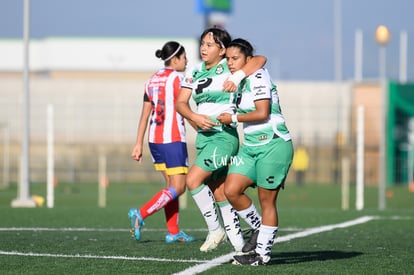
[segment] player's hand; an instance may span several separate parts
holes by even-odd
[[[237,85],[236,87],[235,83],[230,80],[227,79],[224,83],[223,86],[223,91],[226,92],[235,92],[237,89]]]
[[[228,78],[224,83],[223,86],[223,90],[226,92],[232,92],[236,91],[238,87],[241,82],[246,76],[246,75],[243,70],[238,70],[231,75]]]
[[[133,150],[131,154],[132,159],[136,160],[137,162],[141,164],[142,160],[142,146],[136,145]]]
[[[203,130],[208,130],[215,126],[217,126],[217,123],[213,121],[212,121],[210,117],[206,115],[197,114],[193,120],[196,123],[197,127]]]
[[[217,120],[221,122],[223,124],[231,124],[232,122],[231,114],[227,113],[223,113],[218,116],[217,115]]]

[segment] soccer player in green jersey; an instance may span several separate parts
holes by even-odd
[[[251,62],[245,67],[232,75],[229,69],[225,58],[226,46],[231,42],[231,38],[227,31],[216,28],[209,28],[204,31],[200,38],[200,55],[202,60],[183,81],[181,90],[176,103],[176,110],[193,125],[197,130],[196,146],[197,154],[195,162],[188,172],[186,179],[186,184],[190,191],[206,222],[209,232],[206,240],[200,248],[201,251],[209,251],[215,248],[228,237],[236,252],[240,252],[244,244],[238,217],[235,211],[225,197],[223,183],[227,174],[228,165],[231,158],[238,152],[239,142],[237,130],[234,125],[223,125],[215,118],[222,113],[226,113],[230,115],[235,113],[235,107],[233,98],[234,94],[225,91],[234,91],[244,77],[262,67],[267,59],[263,57],[253,57]],[[191,96],[197,105],[197,112],[193,111],[188,104]],[[220,211],[223,222],[222,227],[216,208],[216,202]]]
[[[281,110],[278,94],[276,87],[272,82],[267,69],[261,68],[241,82],[235,95],[237,114],[222,113],[217,118],[221,123],[227,125],[243,121],[244,140],[237,155],[232,160],[224,186],[226,196],[241,217],[255,230],[250,239],[243,248],[242,252],[252,252],[248,254],[234,256],[234,264],[249,265],[261,265],[269,263],[273,244],[278,230],[278,216],[276,203],[279,191],[283,186],[293,158],[293,147],[290,134],[287,128]],[[253,48],[249,42],[243,39],[235,39],[227,46],[226,57],[230,71],[235,72],[244,66],[253,57]],[[262,218],[258,213],[252,201],[244,192],[250,186],[257,187],[260,204],[262,212]]]

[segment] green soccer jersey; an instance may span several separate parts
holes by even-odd
[[[259,146],[269,143],[274,138],[275,134],[288,142],[291,138],[290,134],[286,126],[285,120],[282,114],[279,102],[279,98],[276,85],[272,82],[269,74],[266,69],[260,69],[246,78],[240,85],[235,99],[238,113],[242,114],[251,112],[255,110],[255,101],[265,99],[269,99],[271,105],[269,118],[259,122],[243,122],[244,139],[243,144],[247,146]]]
[[[231,74],[228,68],[226,60],[223,59],[215,66],[207,70],[204,62],[201,63],[191,71],[191,76],[185,78],[184,82],[182,83],[182,87],[192,89],[192,97],[197,106],[197,113],[210,116],[213,121],[217,122],[216,117],[222,113],[228,113],[235,114],[235,106],[233,102],[233,93],[223,92],[223,85],[225,81]],[[215,131],[222,131],[222,125],[218,125],[211,130]]]

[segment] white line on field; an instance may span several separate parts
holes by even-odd
[[[114,259],[138,261],[148,261],[171,262],[180,262],[201,263],[176,274],[184,275],[193,274],[205,271],[211,268],[230,261],[235,252],[231,253],[213,259],[208,261],[204,260],[181,259],[169,259],[146,257],[111,256],[95,255],[82,255],[76,254],[72,255],[62,254],[35,253],[31,252],[0,251],[0,255],[24,256],[41,257],[77,258],[109,259]],[[340,228],[344,228],[367,222],[380,217],[370,216],[364,216],[357,219],[337,224],[329,225],[307,229],[303,231],[276,238],[277,243],[289,241],[298,238],[300,238],[315,234]],[[99,231],[112,232],[124,231],[127,229],[110,229],[88,228],[35,228],[13,227],[7,228],[0,228],[0,231]],[[205,231],[205,229],[194,229],[194,231]],[[156,231],[159,229],[146,229],[149,231]],[[393,219],[397,219],[395,216]]]
[[[54,228],[34,227],[0,227],[0,231],[49,231],[74,232],[124,232],[129,231],[129,227],[128,229],[124,228],[123,229],[117,228],[74,228],[70,227],[64,228]]]
[[[72,227],[64,228],[52,228],[32,227],[0,227],[0,231],[60,231],[64,232],[64,231],[68,232],[72,231],[81,232],[98,232],[96,231],[103,232],[118,232],[127,231],[130,229],[126,229],[104,228],[70,228]]]
[[[304,237],[315,234],[319,233],[333,230],[333,229],[350,227],[356,225],[360,224],[365,223],[374,219],[376,219],[379,217],[371,216],[364,216],[357,219],[337,224],[323,226],[312,228],[310,228],[301,232],[290,234],[276,239],[276,242],[284,242],[289,241],[293,239]]]
[[[365,223],[372,220],[378,218],[373,216],[364,216],[357,219],[337,224],[322,226],[320,227],[310,228],[301,232],[290,234],[282,237],[278,237],[276,240],[277,243],[289,241],[293,239],[300,238],[319,233],[333,230],[339,228],[344,228],[360,224]],[[222,256],[189,268],[182,271],[173,275],[187,275],[200,273],[205,271],[209,269],[227,262],[231,261],[234,254],[234,252],[227,254]]]
[[[64,254],[60,254],[38,253],[27,252],[5,251],[0,251],[0,255],[18,256],[39,257],[45,257],[68,258],[77,258],[100,259],[110,259],[121,260],[142,261],[146,261],[169,262],[178,262],[189,263],[187,262],[196,263],[202,263],[206,262],[205,260],[177,259],[165,259],[161,258],[143,257],[116,256],[90,255],[82,255],[76,254],[72,255]]]
[[[35,227],[0,227],[0,231],[33,231],[37,232],[42,231],[46,231],[77,232],[129,232],[129,228],[85,228],[81,227],[79,228],[71,227],[57,228]],[[142,231],[145,232],[164,232],[167,230],[165,229],[147,228],[143,228]],[[205,228],[201,228],[197,229],[185,229],[186,232],[205,232],[208,230]],[[288,227],[290,228],[285,228],[280,231],[298,231],[303,230],[302,228],[292,227]]]

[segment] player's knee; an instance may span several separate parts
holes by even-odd
[[[233,202],[241,195],[239,193],[234,187],[231,183],[225,183],[224,188],[224,194],[228,201]]]

